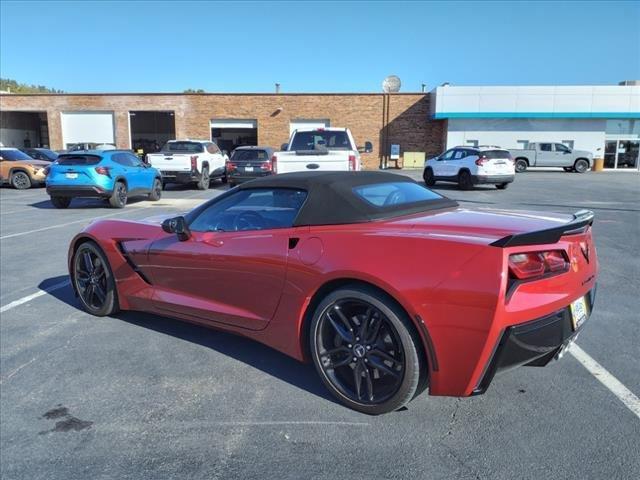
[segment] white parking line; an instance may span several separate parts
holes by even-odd
[[[40,291],[30,295],[23,297],[8,304],[4,306],[0,307],[0,313],[3,313],[7,311],[51,292],[59,289],[69,285],[69,281],[65,279],[65,281],[55,284]]]
[[[628,408],[640,419],[640,399],[628,389],[616,378],[575,343],[569,349],[569,353],[584,366],[587,370],[622,402]]]

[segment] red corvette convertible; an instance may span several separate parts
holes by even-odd
[[[380,172],[304,172],[267,177],[245,183],[201,205],[184,216],[155,221],[102,220],[92,224],[72,240],[69,251],[69,269],[73,286],[85,310],[97,316],[110,315],[121,309],[147,311],[245,335],[303,361],[312,360],[325,386],[345,405],[372,415],[399,409],[427,387],[431,395],[468,396],[484,393],[497,372],[521,365],[543,366],[559,355],[578,334],[592,311],[598,266],[591,230],[594,215],[588,210],[569,215],[464,208],[404,176]]]

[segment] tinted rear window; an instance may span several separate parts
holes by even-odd
[[[235,150],[231,157],[235,161],[269,161],[268,152],[262,150]]]
[[[21,151],[17,150],[11,150],[1,150],[0,155],[3,159],[11,161],[34,160],[30,156]]]
[[[415,183],[407,182],[393,182],[365,185],[353,188],[353,192],[368,203],[377,207],[388,207],[442,199],[444,198],[436,193]]]
[[[101,161],[101,157],[96,155],[60,155],[58,158],[56,163],[59,165],[93,165],[97,164]]]
[[[502,150],[489,150],[487,151],[483,151],[481,152],[481,156],[483,156],[488,159],[510,159],[511,157],[510,153],[508,151]]]
[[[194,142],[181,141],[179,142],[168,142],[162,147],[161,152],[168,153],[202,153],[204,150],[202,143]]]
[[[290,150],[295,151],[324,150],[322,149],[343,150],[350,150],[351,146],[349,139],[345,131],[320,131],[301,132],[297,132],[294,137]]]

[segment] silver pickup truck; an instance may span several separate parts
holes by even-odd
[[[523,172],[529,167],[563,167],[565,171],[583,173],[591,168],[593,161],[593,156],[591,152],[577,150],[573,150],[561,143],[542,142],[540,143],[529,143],[529,148],[522,150],[518,149],[514,150],[509,150],[514,160],[516,172]]]

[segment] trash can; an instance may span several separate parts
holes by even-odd
[[[595,158],[594,161],[592,169],[594,171],[603,171],[604,167],[604,159],[602,158]]]

